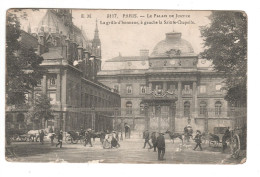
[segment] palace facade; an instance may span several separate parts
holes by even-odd
[[[140,50],[140,56],[124,56],[120,55],[106,61],[102,70],[98,74],[98,80],[105,85],[119,91],[121,98],[121,114],[120,118],[122,123],[128,123],[135,132],[142,132],[146,129],[153,131],[164,131],[169,130],[177,132],[183,132],[184,127],[189,124],[196,130],[209,132],[213,132],[215,127],[227,127],[231,125],[231,119],[229,115],[229,107],[227,101],[224,100],[225,92],[222,88],[225,87],[223,74],[218,72],[214,72],[210,62],[204,59],[199,59],[197,54],[195,54],[192,45],[187,41],[182,38],[182,33],[178,32],[168,32],[162,41],[156,44],[151,54],[146,50]]]

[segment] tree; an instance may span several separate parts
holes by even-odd
[[[39,123],[41,129],[44,128],[45,128],[45,122],[54,118],[54,116],[51,103],[50,104],[51,99],[46,94],[40,93],[35,96],[35,101],[31,108],[29,110],[27,114],[27,116],[33,124],[38,123]]]
[[[36,85],[39,80],[43,77],[44,71],[40,66],[43,60],[43,58],[39,56],[35,53],[33,48],[28,49],[22,48],[19,42],[19,38],[21,34],[20,24],[19,19],[14,13],[7,12],[6,33],[6,66],[7,70],[6,77],[6,100],[7,104],[12,105],[20,105],[25,103],[26,99],[25,94],[31,92]]]
[[[224,74],[226,86],[227,94],[225,98],[228,101],[232,103],[238,103],[246,105],[247,99],[247,17],[244,12],[232,11],[213,11],[209,18],[211,21],[210,25],[201,27],[201,34],[203,38],[204,42],[204,47],[205,49],[200,55],[204,58],[212,61],[215,70]]]

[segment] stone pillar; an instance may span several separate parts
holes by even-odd
[[[165,80],[163,83],[163,90],[167,91],[167,82]]]
[[[93,109],[91,113],[91,125],[92,123],[91,129],[95,131],[95,110]]]
[[[180,80],[178,83],[178,104],[176,106],[177,111],[176,114],[177,112],[177,117],[181,118],[183,114],[182,111],[183,113],[182,98],[182,84]]]
[[[150,126],[149,123],[149,116],[148,111],[149,107],[147,103],[146,102],[144,109],[145,107],[145,130],[148,130]]]
[[[149,92],[153,91],[152,90],[152,84],[153,83],[149,82]]]
[[[56,95],[56,101],[60,103],[61,101],[61,80],[60,73],[58,73],[57,76],[57,80],[56,84],[57,82]]]
[[[197,116],[197,84],[195,80],[193,83],[193,91],[192,104],[193,110],[192,108],[193,115],[192,113],[192,118],[198,117]]]
[[[42,91],[45,95],[47,92],[47,79],[46,75],[43,76],[42,85]]]

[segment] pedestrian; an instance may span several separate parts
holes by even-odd
[[[144,134],[144,138],[145,140],[143,148],[145,148],[147,143],[149,143],[147,144],[151,147],[149,148],[152,149],[152,146],[149,141],[150,139],[149,131],[147,130],[145,130]]]
[[[222,138],[222,151],[224,154],[226,147],[227,149],[227,142],[231,137],[231,133],[229,129],[229,127],[228,127],[225,132]]]
[[[57,142],[56,146],[56,148],[59,144],[61,149],[62,147],[63,134],[62,129],[59,133],[57,140],[58,138],[58,144]]]
[[[201,141],[202,143],[201,138],[201,133],[198,129],[196,132],[196,135],[194,139],[196,143],[196,145],[194,149],[192,150],[196,150],[197,147],[199,147],[202,152]]]
[[[85,136],[85,142],[84,146],[87,146],[85,145],[90,144],[90,147],[93,147],[91,140],[91,129],[88,129]]]
[[[43,130],[41,130],[39,135],[40,141],[41,144],[45,143],[43,142],[44,140],[44,135],[45,135]]]
[[[50,138],[52,147],[54,145],[54,141],[53,143],[55,137],[55,133],[51,133],[51,134]]]
[[[101,131],[100,136],[100,141],[103,145],[104,140],[106,135],[104,131]]]
[[[156,132],[152,132],[151,137],[154,150],[155,153],[156,151],[157,143]]]
[[[164,133],[160,132],[158,137],[157,138],[157,142],[158,156],[158,160],[164,160],[165,148],[166,150],[165,146],[165,142]]]

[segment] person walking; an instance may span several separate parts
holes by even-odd
[[[41,130],[39,136],[41,145],[42,144],[44,144],[44,135],[45,135],[43,130]]]
[[[59,144],[61,149],[62,147],[63,134],[62,130],[61,130],[58,135],[58,139],[57,137],[58,143],[56,144],[56,148]]]
[[[53,147],[54,143],[55,133],[51,133],[50,140],[51,140],[51,144]]]
[[[145,148],[147,143],[148,143],[148,144],[150,147],[151,150],[152,146],[149,141],[150,137],[149,132],[148,130],[145,130],[144,134],[144,138],[145,140],[143,148]]]
[[[157,136],[157,141],[158,155],[158,160],[164,160],[165,148],[165,141],[164,134],[161,132],[160,131],[158,138]]]
[[[156,151],[157,143],[156,132],[152,132],[151,137],[154,150],[155,153]]]
[[[194,149],[192,150],[196,150],[197,147],[199,147],[202,152],[201,141],[202,143],[201,138],[201,133],[198,129],[196,132],[196,135],[194,139],[196,143],[196,145]]]
[[[90,147],[93,147],[91,140],[91,129],[88,129],[86,133],[85,139],[86,137],[84,146],[87,146],[85,145],[90,144]]]
[[[228,127],[225,132],[222,138],[222,152],[224,153],[227,147],[227,141],[230,140],[231,136],[231,133],[229,129],[231,128]]]

